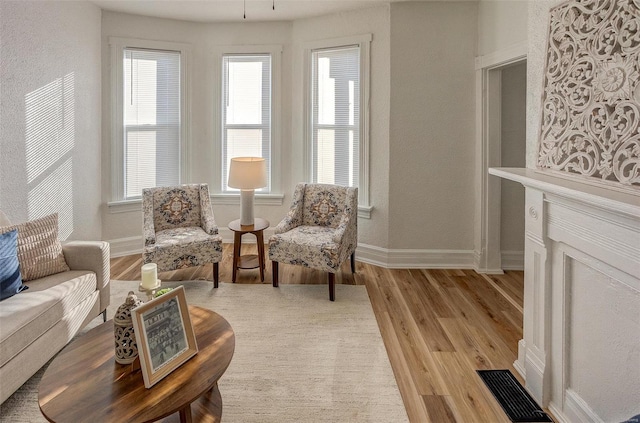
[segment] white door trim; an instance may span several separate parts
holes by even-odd
[[[500,238],[501,184],[499,178],[489,175],[488,168],[501,166],[501,76],[502,68],[527,60],[527,42],[521,42],[511,47],[482,56],[476,57],[476,173],[474,225],[474,266],[479,273],[502,273]]]

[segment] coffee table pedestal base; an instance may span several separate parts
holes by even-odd
[[[222,401],[220,392],[216,384],[211,390],[194,401],[188,408],[182,409],[179,413],[175,413],[161,420],[162,423],[189,423],[193,422],[206,423],[217,423],[221,422],[222,408]]]

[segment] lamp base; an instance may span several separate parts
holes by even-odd
[[[241,190],[241,211],[240,224],[243,226],[254,225],[254,194],[255,190]]]

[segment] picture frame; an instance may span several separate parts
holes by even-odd
[[[195,355],[198,351],[194,330],[191,321],[185,294],[184,287],[180,286],[131,310],[134,330],[145,387],[150,388],[177,368]]]

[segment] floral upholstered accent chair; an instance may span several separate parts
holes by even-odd
[[[214,288],[218,288],[219,278],[218,264],[222,258],[222,238],[219,234],[211,206],[207,184],[193,184],[170,187],[160,187],[143,189],[143,232],[144,238],[143,263],[156,263],[159,271],[168,271],[213,263],[213,276]]]
[[[329,296],[331,301],[335,301],[335,274],[346,259],[351,256],[351,270],[355,274],[355,250],[357,246],[357,225],[358,193],[356,188],[324,184],[309,184],[301,183],[296,186],[291,207],[287,215],[275,228],[275,234],[269,239],[269,257],[272,262],[273,286],[278,287],[278,263],[300,265],[328,272]]]

